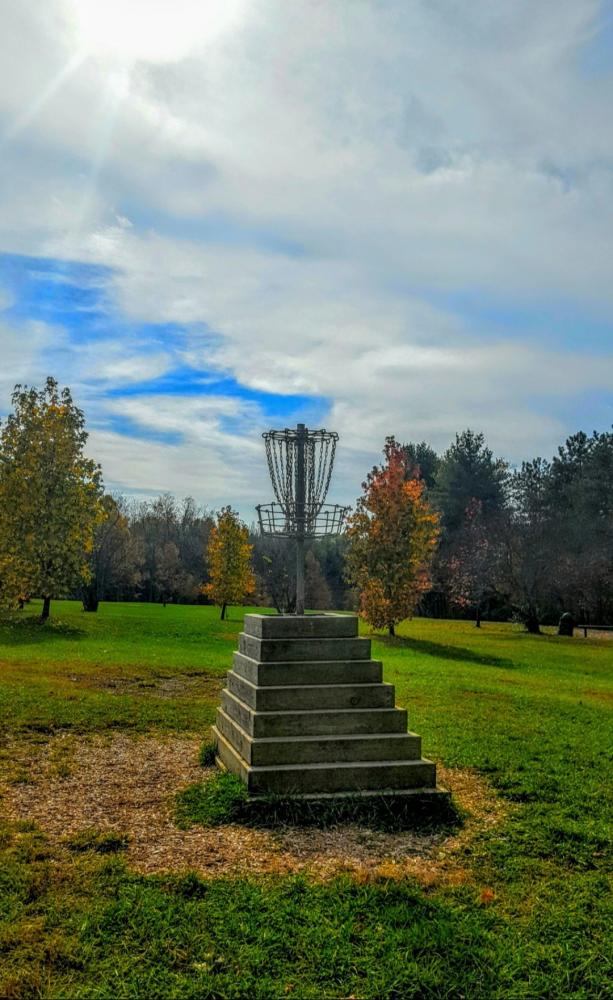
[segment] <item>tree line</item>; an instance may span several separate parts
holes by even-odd
[[[313,541],[306,554],[307,606],[320,609],[358,609],[372,624],[392,631],[396,622],[414,612],[437,617],[473,617],[478,626],[482,620],[518,618],[531,632],[568,610],[578,622],[613,623],[613,432],[574,433],[549,461],[538,457],[514,468],[491,452],[482,434],[465,429],[441,455],[425,442],[398,443],[392,436],[385,443],[382,464],[367,475],[344,536]],[[12,398],[13,411],[0,427],[0,603],[15,606],[34,595],[43,599],[43,617],[48,617],[51,598],[68,596],[82,598],[85,610],[96,611],[99,601],[114,600],[224,604],[248,601],[291,613],[295,605],[295,565],[293,549],[285,540],[262,537],[227,506],[218,512],[166,493],[151,500],[105,494],[100,467],[83,455],[87,438],[84,415],[75,405],[69,392],[50,378],[42,390],[17,386]]]
[[[550,461],[538,457],[513,468],[492,453],[481,434],[466,429],[440,457],[424,443],[405,446],[409,460],[422,469],[429,497],[440,516],[441,536],[432,564],[432,586],[421,602],[424,614],[474,613],[478,625],[480,617],[521,619],[530,631],[537,631],[540,622],[556,622],[562,612],[569,612],[579,621],[607,624],[613,620],[613,432],[585,434],[582,430],[568,438]]]

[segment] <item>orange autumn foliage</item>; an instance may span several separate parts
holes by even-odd
[[[216,605],[221,607],[221,618],[225,617],[226,606],[232,604],[241,604],[246,596],[255,589],[255,580],[251,565],[252,546],[249,542],[248,528],[240,521],[237,513],[228,505],[217,514],[217,523],[213,528],[210,535],[207,552],[209,567],[210,582],[202,587],[202,592],[212,599]]]
[[[412,614],[420,596],[430,585],[429,568],[438,537],[438,517],[424,497],[424,484],[408,465],[405,451],[391,438],[387,438],[384,450],[386,461],[382,468],[374,467],[363,485],[364,493],[358,501],[356,512],[351,516],[347,533],[350,543],[347,565],[349,581],[359,589],[359,613],[375,628],[387,628],[393,635],[396,624]]]

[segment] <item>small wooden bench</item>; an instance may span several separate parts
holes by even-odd
[[[580,624],[575,626],[577,629],[583,630],[585,639],[587,636],[588,630],[597,631],[613,631],[613,625],[588,625]]]

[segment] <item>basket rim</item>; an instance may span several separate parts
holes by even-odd
[[[345,517],[350,509],[349,505],[326,503],[305,503],[306,520],[312,523],[306,524],[302,533],[297,530],[295,513],[288,514],[283,506],[277,501],[256,505],[261,534],[270,536],[294,538],[299,537],[310,538],[337,535],[343,532]]]

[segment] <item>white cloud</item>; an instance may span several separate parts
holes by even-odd
[[[106,382],[114,386],[157,379],[171,369],[173,363],[171,355],[162,351],[152,352],[142,340],[132,340],[127,342],[104,339],[81,345],[73,349],[73,357],[74,377],[91,382]]]
[[[120,398],[105,406],[105,412],[125,421],[123,434],[112,430],[93,429],[87,449],[102,464],[107,487],[150,492],[171,491],[181,495],[190,495],[212,507],[219,507],[231,500],[248,520],[254,516],[253,506],[267,498],[267,486],[262,442],[256,430],[261,419],[255,406],[242,400],[211,396],[199,398],[174,396],[150,396],[143,398]],[[144,434],[153,432],[180,437],[170,443],[148,439]]]
[[[253,435],[254,424],[259,416],[257,408],[248,401],[226,396],[215,396],[189,397],[178,395],[149,395],[138,397],[123,397],[107,403],[106,408],[109,413],[118,414],[135,423],[144,429],[170,434],[178,434],[204,446],[214,445],[229,451],[251,447],[248,439],[242,446],[237,443],[243,440],[242,432],[246,431],[249,436]],[[229,419],[240,426],[241,434],[228,434],[224,429],[224,423]]]
[[[84,29],[68,0],[24,0],[6,12],[0,44],[0,110],[8,129],[0,163],[8,187],[0,243],[1,249],[84,260],[113,267],[110,289],[116,309],[135,322],[194,324],[185,342],[146,352],[141,344],[89,346],[67,364],[101,423],[118,406],[142,428],[181,433],[184,446],[141,443],[151,462],[123,471],[143,487],[147,476],[187,491],[199,437],[221,468],[228,489],[239,489],[229,457],[240,438],[224,430],[226,419],[257,423],[262,411],[223,412],[228,403],[127,399],[105,404],[95,382],[124,383],[165,373],[178,357],[200,370],[227,373],[256,391],[320,395],[330,400],[329,422],[344,435],[339,468],[349,490],[376,457],[385,434],[427,438],[443,448],[455,430],[470,424],[486,431],[494,447],[514,458],[550,450],[570,427],[559,416],[559,401],[588,390],[612,390],[610,357],[586,343],[577,357],[562,344],[553,354],[533,324],[504,335],[494,327],[476,332],[460,314],[430,304],[466,291],[528,310],[552,303],[606,319],[613,305],[613,134],[609,126],[613,74],[596,76],[584,70],[604,9],[596,0],[505,0],[496,4],[375,2],[255,0],[232,8],[233,23],[216,26],[185,16],[175,36],[165,38],[155,17],[111,51],[114,4],[91,6],[96,18],[107,17],[89,56],[78,56]],[[122,438],[115,459],[107,437],[101,440],[114,469],[128,446]],[[212,221],[207,243],[196,228]]]
[[[556,420],[538,417],[532,408],[536,398],[561,398],[591,389],[613,390],[613,369],[606,356],[574,355],[561,347],[555,352],[518,338],[476,338],[460,320],[407,294],[383,294],[376,282],[366,283],[358,269],[338,260],[286,259],[260,252],[203,248],[194,243],[144,237],[114,229],[98,234],[86,250],[93,261],[120,263],[113,289],[124,313],[141,322],[176,319],[187,324],[205,316],[214,334],[191,331],[183,358],[194,367],[230,373],[251,389],[280,394],[313,394],[333,400],[331,417],[349,449],[377,453],[385,435],[393,430],[401,437],[427,436],[442,448],[456,430],[468,424],[486,429],[496,447],[505,448],[515,458],[539,448],[550,448],[564,430]]]
[[[41,383],[48,374],[44,359],[44,353],[52,347],[64,343],[64,333],[57,328],[38,321],[30,321],[18,326],[0,320],[0,404],[0,414],[8,411],[10,396],[16,383],[33,385]]]

